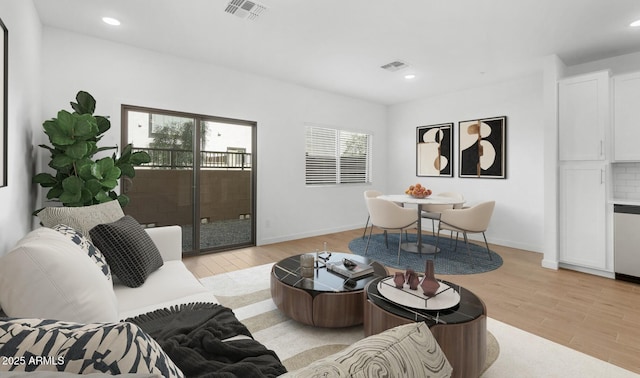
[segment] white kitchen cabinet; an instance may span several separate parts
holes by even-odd
[[[622,75],[613,77],[613,122],[614,148],[613,159],[616,161],[640,161],[640,73]]]
[[[605,160],[605,137],[609,122],[609,71],[604,71],[566,78],[558,81],[559,160],[564,161]]]
[[[607,231],[606,164],[599,162],[569,162],[560,165],[559,225],[560,229],[560,247],[559,262],[597,270],[607,270]]]

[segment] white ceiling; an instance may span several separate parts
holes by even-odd
[[[640,51],[640,28],[634,30],[628,27],[629,23],[640,18],[640,1],[634,0],[259,0],[269,9],[253,22],[224,12],[227,0],[33,0],[43,24],[100,38],[184,57],[385,104],[394,104],[422,97],[500,81],[540,70],[543,56],[556,54],[569,65]],[[411,67],[397,72],[383,71],[380,66],[398,59],[408,63]],[[103,16],[115,17],[123,23],[118,28],[100,22]],[[402,77],[410,71],[418,77],[410,82]]]

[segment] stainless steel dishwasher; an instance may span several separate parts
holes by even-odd
[[[640,283],[640,206],[614,204],[614,269],[616,279]]]

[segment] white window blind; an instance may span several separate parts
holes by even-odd
[[[305,170],[305,181],[307,185],[343,184],[348,183],[371,183],[371,135],[367,134],[347,131],[324,127],[306,125]]]

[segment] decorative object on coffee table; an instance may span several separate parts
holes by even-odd
[[[437,292],[431,297],[426,296],[420,291],[411,289],[407,283],[401,288],[396,287],[394,281],[394,277],[389,276],[379,281],[378,286],[379,293],[385,299],[399,306],[405,306],[410,309],[435,311],[451,309],[460,303],[460,295],[455,286],[442,282]]]
[[[425,275],[420,285],[423,291],[424,295],[429,297],[433,297],[436,293],[440,287],[440,283],[436,279],[434,275],[434,267],[433,260],[427,259],[425,269]]]
[[[458,305],[442,310],[423,310],[397,304],[384,297],[379,290],[380,282],[386,278],[380,278],[371,281],[364,290],[367,297],[365,303],[364,330],[366,336],[379,333],[394,327],[412,322],[425,322],[428,326],[453,368],[453,377],[477,377],[483,369],[487,353],[487,325],[486,308],[482,300],[470,291],[462,287],[446,281],[440,282],[451,287],[460,294],[460,301]],[[421,295],[424,301],[428,302],[432,300]],[[391,282],[390,290],[397,291]]]
[[[401,289],[404,285],[405,281],[405,277],[404,273],[400,272],[395,272],[394,278],[394,282],[397,288]]]
[[[301,255],[300,256],[300,272],[303,277],[309,278],[313,277],[314,271],[315,258],[313,254],[303,254]]]
[[[418,285],[420,281],[420,280],[417,274],[413,271],[411,271],[407,276],[407,282],[409,285],[410,290],[417,290]]]
[[[373,273],[373,268],[369,264],[365,264],[346,258],[341,261],[328,261],[326,264],[326,268],[331,271],[346,277],[351,278],[357,279]]]

